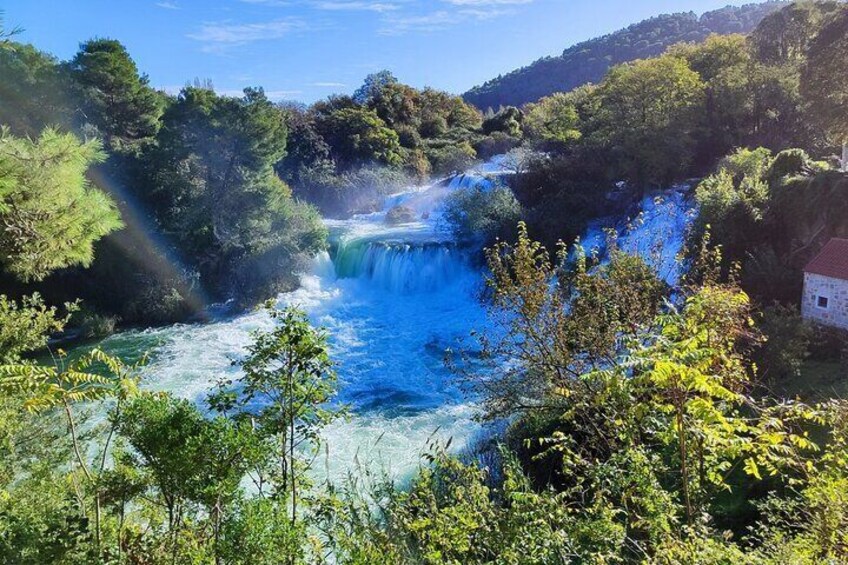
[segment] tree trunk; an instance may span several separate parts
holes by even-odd
[[[66,399],[63,399],[64,409],[69,427],[74,452],[79,466],[83,472],[91,488],[95,490],[95,543],[99,555],[101,544],[101,511],[99,487],[95,482],[83,458],[80,447],[75,423],[70,405]]]
[[[841,170],[844,172],[848,172],[848,140],[844,140],[842,146]]]
[[[687,458],[687,445],[685,429],[685,408],[682,401],[678,400],[676,409],[677,415],[679,451],[681,470],[682,486],[687,519],[687,523],[690,527],[693,523],[693,510],[690,493],[689,472]]]

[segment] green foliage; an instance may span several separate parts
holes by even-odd
[[[481,114],[457,97],[430,89],[418,90],[400,83],[388,71],[369,76],[353,97],[334,96],[306,108],[289,107],[287,113],[291,132],[289,153],[276,167],[280,175],[293,185],[296,194],[319,206],[326,215],[341,216],[373,210],[380,196],[398,187],[426,180],[431,173],[442,175],[466,169],[477,156],[474,147],[482,138],[479,132],[482,122]],[[368,181],[376,181],[376,186],[369,186]]]
[[[693,156],[694,146],[693,130],[697,111],[704,97],[704,85],[699,75],[690,68],[684,60],[670,55],[613,68],[599,88],[600,108],[597,118],[598,128],[594,135],[599,143],[611,145],[613,153],[620,155],[622,160],[621,171],[628,179],[641,186],[652,184],[666,184],[685,171]]]
[[[82,338],[87,339],[104,338],[112,335],[115,331],[117,324],[117,320],[113,317],[102,315],[88,308],[82,307],[76,312],[74,312],[69,322],[79,333]]]
[[[168,395],[137,393],[134,369],[97,350],[72,359],[59,352],[52,367],[21,361],[67,321],[37,295],[18,301],[0,297],[0,560],[18,563],[543,563],[836,563],[848,560],[848,434],[845,402],[809,406],[764,395],[753,377],[796,378],[812,337],[795,312],[777,305],[756,318],[747,294],[735,285],[736,262],[743,262],[741,283],[768,298],[794,299],[799,267],[831,236],[848,234],[845,175],[827,169],[801,150],[784,150],[790,141],[815,139],[805,127],[800,95],[827,119],[828,136],[838,144],[840,60],[843,11],[823,25],[833,3],[801,3],[767,19],[749,42],[736,35],[676,46],[664,56],[614,68],[600,86],[551,96],[527,108],[481,114],[454,96],[399,84],[389,72],[370,76],[354,97],[335,97],[306,109],[272,105],[260,90],[248,89],[243,98],[221,97],[208,88],[187,87],[159,118],[161,104],[121,45],[111,40],[91,40],[66,68],[30,48],[0,45],[0,72],[12,82],[0,92],[0,115],[17,133],[35,133],[66,111],[60,85],[70,79],[87,122],[104,134],[113,159],[97,175],[114,173],[150,208],[153,222],[188,260],[186,273],[139,273],[135,309],[162,320],[185,315],[187,289],[198,281],[226,294],[224,279],[253,298],[288,288],[300,259],[323,247],[326,234],[314,209],[292,200],[285,178],[298,194],[340,213],[369,209],[376,196],[407,180],[464,169],[478,154],[514,145],[522,134],[553,155],[514,159],[514,187],[458,193],[449,199],[446,217],[460,236],[507,237],[522,211],[547,243],[580,234],[587,220],[612,207],[604,197],[621,175],[638,185],[666,183],[710,166],[715,158],[738,146],[695,191],[702,217],[695,233],[704,240],[689,283],[671,293],[644,261],[610,246],[609,263],[561,246],[555,260],[520,224],[515,244],[499,242],[487,252],[491,325],[472,354],[452,359],[489,418],[510,417],[507,443],[487,467],[461,461],[436,448],[404,489],[387,480],[369,486],[367,473],[343,485],[313,486],[309,469],[321,446],[321,430],[339,415],[326,335],[297,310],[269,311],[275,327],[254,337],[236,383],[226,383],[208,399],[214,415]],[[0,242],[9,271],[32,280],[69,265],[90,262],[93,242],[120,225],[113,204],[83,183],[87,167],[102,157],[97,146],[47,129],[37,142],[15,138],[4,130],[0,155],[0,217],[11,236]],[[740,31],[780,3],[708,14],[699,22],[687,16],[662,18],[584,46],[583,61],[599,45],[615,45],[619,56],[657,54],[670,38],[696,40],[709,29]],[[114,277],[127,240],[111,238],[98,248],[99,272]],[[111,409],[109,420],[97,426],[79,413],[84,406],[105,401]],[[832,94],[811,84],[820,57]],[[614,58],[594,60],[588,73],[606,69]],[[33,95],[18,108],[8,102],[30,89]],[[141,253],[128,265],[131,270],[152,257]],[[547,89],[555,77],[526,87]],[[401,208],[392,217],[410,219]]]
[[[353,99],[359,104],[366,105],[382,93],[387,87],[399,84],[397,79],[389,70],[384,70],[379,72],[368,75],[363,82],[362,86],[353,94]]]
[[[15,135],[28,136],[38,136],[45,127],[69,127],[73,121],[74,109],[65,88],[67,82],[66,71],[55,58],[38,50],[34,47],[5,40],[0,51],[0,73],[4,78],[4,86],[0,94],[0,124],[6,125]]]
[[[528,105],[524,122],[524,127],[529,137],[542,142],[551,142],[566,144],[578,140],[582,135],[579,128],[580,122],[575,103],[573,94],[557,93],[542,99],[537,103]]]
[[[165,113],[158,148],[149,154],[152,184],[156,187],[147,197],[158,210],[159,221],[187,256],[194,258],[203,280],[219,295],[233,295],[244,300],[266,299],[264,293],[293,274],[302,258],[324,248],[326,232],[313,210],[291,200],[289,187],[275,175],[273,167],[285,153],[287,132],[283,112],[267,99],[261,89],[247,89],[243,98],[222,97],[207,89],[192,87],[185,89]],[[272,255],[261,276],[234,286],[231,277],[268,255]]]
[[[524,120],[524,112],[517,108],[511,106],[504,108],[492,116],[484,120],[482,126],[482,132],[488,136],[496,132],[501,132],[511,137],[518,138],[522,137],[522,124]]]
[[[241,418],[247,418],[268,443],[268,463],[263,467],[260,485],[269,485],[275,498],[288,501],[290,508],[288,518],[292,524],[297,523],[301,489],[309,485],[307,471],[321,445],[320,430],[340,415],[340,411],[328,405],[335,394],[336,378],[328,352],[327,337],[323,331],[312,328],[305,314],[295,309],[279,310],[269,306],[268,311],[276,327],[270,331],[256,333],[246,359],[241,364],[245,374],[240,380],[241,395],[237,395],[224,389],[213,395],[210,401],[213,407],[223,413],[237,410]]]
[[[742,265],[742,285],[759,299],[768,302],[776,300],[786,303],[796,303],[801,290],[801,271],[805,265],[830,238],[848,236],[848,225],[844,220],[843,192],[846,186],[843,174],[826,169],[826,165],[812,161],[805,151],[796,149],[783,151],[773,158],[767,150],[761,148],[756,150],[741,149],[720,162],[719,171],[703,180],[695,191],[700,213],[693,231],[693,239],[709,229],[713,242],[721,247],[725,271],[735,264]]]
[[[96,401],[111,397],[129,395],[135,390],[135,382],[122,362],[98,349],[94,349],[76,359],[70,359],[60,356],[55,366],[42,366],[27,364],[7,364],[0,366],[0,389],[9,394],[15,394],[23,397],[23,408],[29,411],[38,412],[60,407],[69,408],[71,404]]]
[[[181,543],[180,538],[204,512],[208,517],[212,532],[213,553],[218,558],[239,541],[220,542],[231,534],[236,518],[226,518],[242,501],[242,481],[248,471],[258,465],[262,457],[261,442],[248,422],[238,422],[222,417],[207,420],[193,404],[164,395],[142,394],[114,414],[118,431],[133,450],[119,453],[120,465],[134,472],[135,496],[142,496],[165,509],[167,519],[163,526],[160,551],[178,552]],[[246,535],[255,535],[251,529]]]
[[[46,346],[51,333],[62,331],[68,319],[59,315],[58,310],[54,307],[48,307],[37,293],[31,296],[25,297],[19,302],[10,299],[4,295],[0,295],[0,363],[8,364],[18,361],[23,354],[40,350]],[[73,304],[65,307],[71,311],[75,308]]]
[[[745,250],[751,248],[763,221],[769,197],[769,187],[765,181],[772,162],[771,152],[762,148],[755,150],[741,149],[725,158],[720,164],[717,173],[704,179],[696,188],[695,198],[699,208],[699,215],[693,237],[701,237],[709,229],[713,243],[721,246],[726,256],[737,260],[743,257]]]
[[[659,307],[665,292],[664,286],[640,259],[615,252],[610,263],[593,270],[589,261],[578,252],[578,260],[573,264],[568,262],[565,247],[561,247],[555,266],[544,247],[530,238],[525,225],[520,223],[517,241],[513,246],[502,241],[486,252],[491,277],[486,280],[492,295],[492,317],[498,328],[498,339],[482,339],[482,357],[493,374],[484,378],[478,373],[467,374],[469,385],[482,392],[487,415],[494,416],[512,414],[538,406],[556,406],[570,395],[570,389],[579,375],[598,367],[617,351],[619,340],[636,332],[651,320]],[[505,367],[501,362],[505,357],[514,361]]]
[[[738,7],[728,7],[706,13],[699,17],[692,12],[663,15],[645,20],[608,35],[577,44],[568,48],[559,56],[542,58],[528,66],[498,77],[472,89],[463,96],[466,100],[481,109],[496,108],[509,105],[522,106],[558,92],[567,92],[584,84],[600,82],[610,68],[623,63],[657,56],[667,48],[681,42],[701,42],[712,34],[743,34],[751,32],[765,16],[786,6],[789,2],[776,2],[754,3]]]
[[[17,396],[4,394],[0,404],[0,517],[0,555],[5,562],[35,565],[46,563],[80,563],[86,560],[86,549],[90,544],[90,537],[86,529],[87,521],[75,499],[71,483],[65,469],[72,456],[71,446],[65,435],[62,421],[57,417],[21,412]]]
[[[110,198],[100,190],[90,187],[85,175],[89,166],[103,159],[100,144],[94,141],[82,143],[70,134],[61,134],[53,130],[45,130],[37,140],[23,139],[12,136],[6,128],[0,131],[0,218],[3,228],[0,238],[0,259],[8,271],[24,280],[41,280],[54,270],[75,265],[89,266],[94,258],[93,245],[99,239],[122,226],[119,214]]]
[[[385,125],[375,111],[364,108],[343,108],[326,115],[319,115],[316,119],[316,127],[331,149],[337,164],[343,170],[376,162],[391,166],[399,165],[402,161],[400,142],[397,133]]]
[[[779,305],[775,305],[764,310],[760,328],[765,337],[765,341],[755,357],[762,376],[772,382],[800,378],[803,361],[809,356],[810,348],[810,343],[813,338],[813,330],[794,308]]]
[[[755,58],[767,64],[799,63],[803,61],[811,44],[824,23],[835,13],[843,9],[838,2],[825,0],[826,1],[804,1],[794,2],[782,9],[766,16],[749,37]]]
[[[535,236],[551,249],[560,241],[572,241],[583,233],[589,221],[610,212],[610,203],[604,198],[608,188],[603,154],[586,147],[586,151],[575,151],[574,155],[546,157],[542,156],[531,156],[524,165],[522,173],[510,183],[516,197],[525,210],[525,217]],[[550,212],[554,210],[568,210],[567,214]]]
[[[307,528],[301,523],[292,523],[283,517],[284,512],[275,501],[260,498],[243,500],[225,517],[220,538],[217,545],[219,559],[226,563],[236,565],[276,565],[282,562],[307,563],[304,554],[307,548],[304,543],[307,537]]]
[[[503,186],[496,186],[488,189],[463,190],[452,193],[446,200],[443,216],[458,241],[482,243],[484,245],[491,245],[498,239],[511,239],[514,234],[514,227],[521,218],[522,211],[510,188]]]
[[[425,151],[425,154],[432,164],[432,172],[438,175],[445,175],[462,173],[468,169],[473,163],[476,156],[476,152],[469,142],[463,142],[458,144],[447,144],[440,146],[432,146]]]
[[[806,101],[810,104],[810,115],[823,129],[834,143],[845,145],[848,141],[848,121],[845,117],[848,106],[848,98],[845,94],[848,83],[848,72],[840,63],[848,53],[848,10],[836,3],[830,2],[825,4],[838,13],[821,30],[811,43],[803,69],[802,78],[802,92]]]
[[[105,137],[110,147],[115,150],[121,150],[124,146],[153,138],[159,127],[164,100],[149,86],[147,76],[140,76],[137,67],[122,44],[116,40],[106,39],[93,39],[82,44],[79,51],[69,65],[72,78],[80,91],[79,95],[83,120],[94,125]]]

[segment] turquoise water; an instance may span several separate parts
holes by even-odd
[[[336,480],[363,463],[401,478],[417,466],[429,440],[451,441],[453,449],[461,449],[480,429],[473,419],[475,406],[462,393],[444,363],[445,350],[464,340],[468,346],[470,332],[486,325],[485,313],[478,299],[482,280],[480,272],[471,268],[464,253],[455,246],[439,221],[439,209],[445,195],[486,181],[477,174],[450,182],[389,196],[384,212],[328,223],[333,239],[332,251],[315,258],[311,272],[303,274],[300,290],[278,296],[279,305],[296,305],[306,310],[314,324],[327,328],[340,380],[339,401],[350,406],[351,418],[335,423],[325,431],[326,452],[316,468]],[[252,331],[270,328],[271,320],[263,313],[249,313],[232,319],[199,325],[182,325],[122,333],[105,340],[100,346],[126,359],[135,360],[147,352],[151,358],[143,370],[143,386],[150,390],[165,391],[201,403],[212,386],[221,379],[238,377],[238,368],[232,363],[243,355]],[[384,222],[385,211],[401,203],[415,210],[420,220],[407,225],[391,227]]]
[[[429,441],[451,442],[452,449],[460,450],[479,433],[474,402],[463,395],[444,363],[445,349],[473,345],[471,331],[486,328],[487,319],[479,298],[483,276],[452,241],[439,219],[440,208],[447,193],[490,184],[479,172],[421,189],[413,189],[388,197],[383,211],[342,221],[328,221],[332,242],[331,251],[315,258],[311,271],[302,275],[300,290],[277,297],[279,305],[296,305],[306,310],[314,324],[327,328],[340,380],[339,401],[350,406],[351,418],[333,424],[325,432],[326,452],[316,466],[318,473],[338,480],[362,464],[402,479],[418,466]],[[240,358],[251,341],[251,331],[269,329],[272,321],[263,313],[252,313],[203,325],[177,325],[158,329],[125,332],[107,339],[101,347],[132,361],[148,352],[151,359],[143,370],[143,386],[202,403],[208,391],[222,378],[238,378],[238,368],[232,362]],[[607,218],[593,223],[582,240],[590,247],[602,247],[604,228],[612,228],[619,233],[619,247],[646,257],[669,283],[674,284],[679,276],[678,254],[693,213],[685,187],[679,187],[644,199],[635,218]],[[413,209],[420,220],[404,226],[387,226],[384,214],[398,203]],[[486,173],[497,172],[497,161],[485,169]]]

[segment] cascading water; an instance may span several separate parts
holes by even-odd
[[[433,292],[455,280],[466,271],[464,256],[453,244],[445,242],[417,242],[356,240],[339,244],[335,253],[334,263],[336,276],[343,279],[364,279],[370,281],[372,285],[399,294]]]
[[[458,389],[444,362],[444,351],[486,324],[486,317],[478,298],[482,277],[439,226],[439,209],[445,195],[455,190],[492,186],[487,174],[499,171],[497,161],[481,169],[429,187],[390,196],[381,212],[328,223],[332,241],[331,252],[316,257],[312,272],[303,276],[300,290],[279,296],[280,305],[296,305],[306,310],[315,324],[325,327],[331,336],[332,353],[340,379],[339,401],[351,407],[351,418],[334,423],[325,432],[326,458],[316,471],[337,480],[361,464],[379,468],[394,476],[405,476],[417,466],[429,439],[452,440],[457,450],[478,432],[473,405]],[[251,331],[271,328],[271,320],[264,313],[251,313],[230,320],[201,325],[177,325],[165,328],[121,333],[103,342],[103,348],[130,359],[148,350],[153,361],[145,368],[143,386],[200,402],[219,379],[238,377],[238,368],[233,365],[251,341]],[[645,199],[640,226],[619,240],[623,247],[647,254],[644,241],[667,241],[663,263],[678,250],[690,215],[686,197],[678,190],[663,204]],[[386,213],[398,204],[413,211],[417,220],[399,227],[386,224]],[[591,227],[583,241],[598,241],[601,223]]]
[[[478,300],[481,274],[470,267],[465,255],[440,228],[439,209],[447,193],[486,181],[481,175],[467,175],[465,180],[441,183],[388,197],[383,211],[342,221],[327,221],[331,234],[331,250],[315,258],[312,272],[303,275],[300,290],[279,296],[280,305],[296,305],[306,310],[314,323],[327,329],[340,381],[339,402],[350,406],[351,417],[330,426],[325,432],[327,461],[316,465],[317,472],[338,480],[357,465],[367,464],[395,476],[404,476],[417,466],[429,439],[453,440],[452,445],[459,448],[480,429],[472,419],[474,409],[458,388],[444,364],[444,351],[486,323],[484,311]],[[108,339],[102,346],[127,356],[149,349],[153,360],[144,370],[144,386],[200,402],[219,379],[238,377],[238,368],[231,362],[243,355],[252,331],[270,328],[271,321],[264,313],[252,313],[230,320],[201,325],[181,325],[139,332],[127,332]],[[393,227],[386,222],[387,212],[397,204],[414,211],[416,221]]]
[[[668,190],[645,196],[639,204],[639,212],[633,218],[603,218],[592,222],[580,242],[587,252],[597,251],[603,257],[606,253],[606,239],[610,230],[616,234],[618,248],[630,254],[641,255],[666,283],[672,286],[677,284],[682,274],[681,269],[680,255],[683,250],[687,231],[696,214],[695,205],[689,193],[691,188],[687,185],[679,185]]]

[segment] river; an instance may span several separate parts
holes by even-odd
[[[468,346],[471,330],[484,328],[487,320],[479,299],[482,280],[480,271],[471,267],[467,253],[456,246],[439,217],[440,207],[447,193],[489,183],[484,174],[498,171],[498,166],[491,164],[447,182],[390,195],[380,212],[327,223],[331,236],[331,252],[316,257],[311,272],[303,274],[299,290],[278,296],[280,306],[295,305],[305,310],[314,324],[327,329],[339,379],[338,401],[350,407],[350,418],[336,422],[324,431],[326,447],[315,471],[336,480],[361,464],[394,477],[405,477],[417,466],[429,440],[450,442],[454,449],[461,449],[480,429],[473,420],[474,406],[459,389],[444,362],[445,350],[463,340]],[[148,352],[149,360],[142,370],[142,386],[148,390],[165,391],[201,404],[210,388],[223,378],[236,378],[239,370],[232,362],[240,358],[251,341],[251,332],[270,328],[271,321],[266,313],[256,312],[203,324],[181,324],[160,328],[122,332],[103,341],[100,347],[126,359],[135,359]],[[386,212],[400,203],[414,210],[418,221],[392,227],[385,222]]]
[[[350,418],[338,421],[324,431],[325,448],[315,473],[336,481],[363,464],[401,479],[411,473],[430,441],[450,442],[453,450],[462,450],[481,430],[474,420],[475,404],[461,392],[444,362],[445,350],[461,342],[472,346],[471,331],[486,328],[486,315],[479,299],[482,283],[481,271],[471,266],[468,255],[454,244],[439,217],[440,206],[449,192],[489,186],[488,174],[506,174],[497,159],[453,180],[388,196],[382,211],[342,221],[326,221],[331,232],[332,250],[315,258],[312,271],[303,275],[300,289],[277,297],[280,306],[295,305],[307,311],[313,323],[327,330],[340,381],[338,401],[350,406]],[[165,391],[201,404],[210,388],[221,379],[238,377],[238,368],[232,363],[243,355],[252,331],[270,328],[271,321],[265,313],[256,312],[209,323],[124,332],[106,339],[100,347],[130,360],[148,352],[151,360],[143,369],[143,386],[150,390]],[[635,218],[605,218],[593,223],[583,238],[590,245],[602,247],[603,228],[614,226],[622,235],[618,243],[627,250],[655,258],[655,266],[672,285],[679,272],[676,257],[692,214],[684,186],[659,196],[646,197],[641,204],[643,214]],[[418,220],[399,226],[388,226],[385,213],[398,203],[413,209]]]

